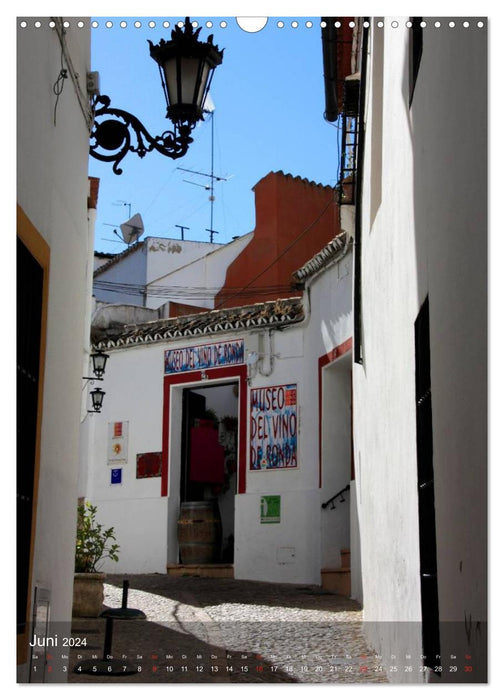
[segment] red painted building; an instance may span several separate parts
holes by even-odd
[[[254,186],[256,217],[256,224],[253,237],[241,254],[229,265],[224,286],[216,297],[215,308],[227,308],[274,299],[292,297],[291,274],[321,249],[340,232],[339,213],[335,189],[280,172],[270,172]]]

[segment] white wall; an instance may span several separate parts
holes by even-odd
[[[389,26],[372,32],[370,80],[367,103],[362,248],[362,284],[363,366],[354,366],[356,496],[361,536],[364,608],[366,620],[421,620],[420,597],[416,440],[414,323],[423,299],[429,294],[435,491],[440,619],[445,620],[473,620],[472,643],[478,648],[475,620],[485,619],[486,552],[486,433],[486,232],[485,38],[473,21],[471,31],[448,29],[445,18],[439,18],[444,28],[437,30],[431,17],[423,34],[423,52],[411,110],[408,104],[408,31]],[[380,646],[385,650],[420,647],[420,626],[384,627]],[[380,65],[382,50],[376,39],[376,31],[383,32],[385,65]],[[457,645],[442,638],[442,652],[449,653]],[[399,628],[414,639],[397,640]],[[383,103],[375,97],[383,90]]]
[[[19,81],[17,123],[18,158],[17,177],[17,201],[50,248],[48,316],[40,463],[32,585],[49,588],[51,595],[51,619],[68,623],[71,618],[75,541],[77,484],[79,460],[79,431],[85,327],[87,312],[87,264],[92,264],[86,200],[88,192],[87,162],[89,145],[87,128],[70,79],[66,81],[58,103],[54,125],[55,96],[51,88],[61,69],[61,48],[55,31],[47,26],[49,18],[42,18],[42,27],[35,30],[32,17],[26,29],[17,29],[18,49],[17,75]],[[66,35],[67,45],[84,94],[86,72],[90,67],[90,43],[89,24],[84,28],[76,28],[77,18],[73,18]]]
[[[160,452],[162,448],[163,362],[163,349],[159,344],[112,351],[107,364],[105,376],[102,386],[106,393],[101,414],[90,414],[87,420],[93,424],[94,439],[91,445],[90,474],[86,498],[98,507],[98,521],[107,527],[114,527],[120,549],[119,562],[104,561],[102,570],[112,572],[164,572],[166,565],[166,528],[167,508],[166,499],[160,499],[160,477],[136,479],[136,455],[149,452]],[[111,422],[128,422],[128,462],[108,464],[108,429]],[[111,469],[122,468],[122,484],[111,484]]]
[[[188,262],[184,261],[175,269],[167,270],[166,265],[162,272],[158,272],[166,253],[161,251],[150,253],[149,261],[154,260],[158,274],[150,276],[151,282],[148,292],[147,303],[151,308],[157,308],[167,303],[169,299],[176,302],[204,307],[210,309],[214,307],[215,296],[225,283],[227,268],[249,243],[254,234],[250,233],[217,248],[215,243],[208,252],[209,244],[199,244],[200,256]],[[173,294],[156,295],[156,287],[173,287]]]
[[[146,284],[146,270],[147,262],[146,243],[142,242],[130,252],[124,253],[122,258],[118,259],[106,269],[97,273],[94,279],[95,283],[93,293],[98,301],[113,304],[119,303],[137,305],[143,305],[145,301],[145,296],[139,288]],[[117,285],[117,288],[105,289],[100,289],[99,282],[105,282],[111,285]],[[106,260],[103,266],[111,262]]]

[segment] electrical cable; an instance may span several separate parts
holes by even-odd
[[[63,49],[62,47],[60,57],[60,63],[61,65],[59,74],[53,86],[53,92],[56,96],[53,119],[54,126],[56,126],[56,115],[59,98],[62,93],[64,86],[64,82],[68,77],[68,71],[64,67],[63,61],[64,55]]]
[[[225,302],[241,294],[242,296],[246,289],[250,290],[253,283],[263,275],[272,267],[305,235],[317,224],[325,213],[334,202],[334,199],[331,197],[327,204],[313,222],[306,227],[270,264],[253,278],[245,286],[241,288],[241,291],[232,296],[225,299],[214,308],[219,309]]]

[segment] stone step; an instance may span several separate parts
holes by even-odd
[[[338,568],[326,568],[321,570],[321,585],[323,589],[343,595],[347,597],[351,597],[351,569],[348,567],[342,567]]]
[[[195,576],[217,578],[234,578],[234,565],[226,564],[167,564],[166,569],[168,575],[179,576]]]

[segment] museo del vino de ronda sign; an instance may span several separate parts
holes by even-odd
[[[235,341],[228,341],[166,350],[164,354],[164,370],[165,374],[193,371],[240,364],[244,363],[244,340],[237,340]]]

